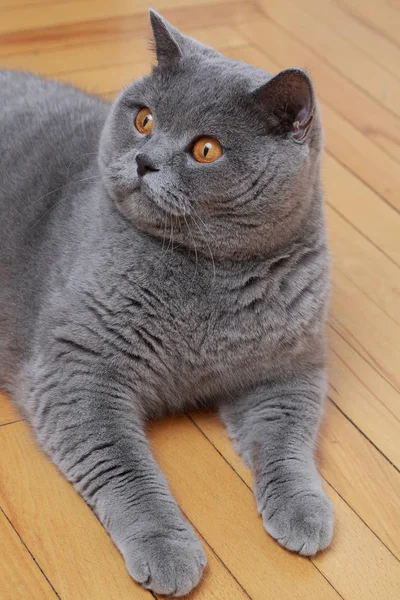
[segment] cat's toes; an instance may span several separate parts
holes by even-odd
[[[277,540],[280,545],[292,551],[305,555],[314,555],[319,551],[325,548],[330,544],[333,533],[333,513],[330,501],[322,492],[305,492],[290,499],[284,497],[274,506],[266,506],[262,514],[265,528],[268,533]]]
[[[181,539],[179,534],[169,537],[163,535],[150,537],[132,541],[128,553],[125,553],[125,559],[130,575],[147,589],[159,594],[176,597],[186,595],[198,584],[207,561],[206,557],[199,540],[192,535]]]

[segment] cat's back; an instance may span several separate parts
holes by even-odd
[[[65,228],[64,218],[68,213],[68,206],[78,188],[74,182],[88,178],[90,166],[96,160],[98,141],[108,110],[108,103],[59,82],[45,80],[32,74],[0,70],[0,323],[0,361],[4,367],[9,355],[14,362],[17,351],[11,352],[18,323],[28,336],[37,296],[54,252],[43,252],[50,235],[50,229],[56,220]],[[3,377],[0,369],[0,384]]]
[[[108,103],[59,82],[46,80],[29,73],[2,70],[0,74],[0,148],[2,159],[0,163],[0,209],[3,223],[8,220],[15,211],[24,208],[23,212],[27,219],[36,217],[43,205],[38,199],[49,191],[61,185],[89,162],[90,153],[96,153],[99,136],[108,110]],[[13,222],[14,226],[24,226],[23,220],[19,218],[18,223]],[[76,160],[81,153],[86,156],[86,160]]]
[[[57,205],[70,182],[81,177],[96,155],[99,137],[108,109],[108,103],[59,82],[46,80],[29,73],[2,70],[0,74],[0,150],[2,158],[0,162],[0,249],[2,261],[9,259],[12,253],[23,251],[22,241],[29,237],[29,252],[33,250],[32,245],[40,235],[28,235],[47,212]],[[19,253],[18,260],[24,260]]]

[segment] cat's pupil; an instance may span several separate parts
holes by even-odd
[[[143,123],[143,127],[147,127],[146,126],[148,123],[150,119],[150,117],[151,116],[147,115],[144,120]]]
[[[206,143],[204,149],[203,153],[204,157],[206,157],[208,153],[211,148],[211,143]]]

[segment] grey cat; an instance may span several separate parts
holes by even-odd
[[[310,556],[331,543],[333,524],[331,504],[322,490],[313,455],[326,387],[324,330],[329,286],[329,266],[320,178],[322,130],[312,85],[305,71],[290,68],[273,77],[263,70],[227,58],[180,33],[152,10],[151,18],[158,64],[151,74],[126,87],[112,105],[71,87],[23,73],[0,72],[0,182],[1,256],[0,379],[30,423],[39,443],[96,514],[123,555],[130,576],[154,592],[178,596],[188,593],[199,581],[207,560],[200,543],[181,513],[151,453],[144,431],[147,421],[168,413],[206,406],[217,406],[237,449],[253,471],[256,502],[266,530],[285,548]]]

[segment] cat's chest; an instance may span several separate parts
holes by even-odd
[[[140,326],[139,319],[135,319],[133,338],[140,344],[140,335],[151,334],[158,344],[153,353],[149,350],[148,355],[153,367],[160,375],[161,389],[187,396],[207,396],[226,393],[242,384],[249,384],[260,378],[277,353],[285,328],[285,309],[277,304],[273,305],[267,295],[253,290],[214,289],[210,286],[208,290],[193,288],[190,293],[179,293],[171,294],[153,291],[143,312],[147,316]]]
[[[91,328],[101,340],[105,341],[104,351],[111,353],[114,362],[129,376],[131,384],[143,394],[147,394],[154,405],[158,400],[180,406],[206,398],[234,393],[237,389],[255,384],[290,359],[296,351],[296,346],[313,319],[319,319],[321,290],[314,289],[322,279],[285,277],[263,265],[235,276],[231,273],[203,276],[195,270],[188,273],[178,264],[169,269],[161,268],[157,271],[137,264],[132,272],[124,272],[107,287],[101,286],[101,278],[96,278],[91,289],[85,289],[83,303],[87,308],[82,316],[85,333],[88,319],[92,319]],[[120,350],[118,357],[113,355]]]

